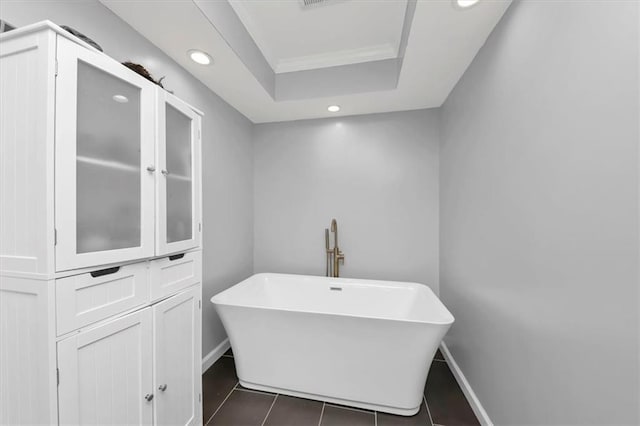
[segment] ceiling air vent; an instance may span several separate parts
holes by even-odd
[[[333,2],[333,0],[299,0],[302,7],[303,8],[315,7],[321,5],[327,4]]]

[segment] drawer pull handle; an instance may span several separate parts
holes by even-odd
[[[182,254],[177,254],[169,256],[169,260],[172,261],[176,260],[181,259],[185,256],[185,253],[180,253]]]
[[[98,277],[115,273],[119,271],[121,267],[110,267],[112,268],[108,268],[96,271],[91,272],[91,276],[95,278]]]

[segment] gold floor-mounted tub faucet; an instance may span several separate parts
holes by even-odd
[[[325,234],[326,264],[326,276],[339,277],[340,262],[344,263],[345,258],[344,253],[340,251],[338,244],[338,228],[336,219],[335,218],[331,220],[330,230],[325,228]],[[330,232],[334,234],[333,243],[334,241],[334,247],[330,249]]]

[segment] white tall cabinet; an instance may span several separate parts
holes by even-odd
[[[201,424],[201,291],[202,271],[201,236],[201,112],[48,21],[0,34],[0,424]]]

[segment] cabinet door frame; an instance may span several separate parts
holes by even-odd
[[[156,255],[164,255],[188,250],[200,246],[201,234],[201,116],[187,104],[178,98],[162,89],[157,88],[157,136],[156,159],[157,168],[156,191]],[[167,104],[191,119],[191,146],[192,210],[192,239],[167,243],[167,202],[166,198],[167,178],[163,171],[167,171],[166,144],[166,108]]]
[[[167,404],[164,392],[159,386],[167,385],[166,392],[171,392],[171,383],[166,383],[163,370],[171,366],[164,365],[162,358],[165,349],[172,348],[171,342],[167,341],[162,332],[164,321],[163,314],[180,305],[191,301],[193,308],[193,337],[193,361],[193,369],[192,374],[194,385],[192,407],[192,417],[186,425],[196,425],[200,423],[202,418],[202,382],[201,377],[202,373],[201,354],[202,327],[201,314],[201,286],[198,284],[188,289],[152,306],[154,330],[154,347],[153,351],[154,357],[154,387],[156,394],[154,409],[155,424],[167,424],[162,417],[163,404]]]
[[[79,413],[79,369],[78,350],[85,346],[128,329],[139,324],[141,329],[140,335],[142,340],[140,343],[143,351],[140,368],[141,384],[139,399],[139,407],[141,415],[142,424],[151,424],[153,419],[153,401],[145,401],[145,394],[154,394],[153,381],[153,322],[151,308],[146,308],[139,311],[132,313],[79,333],[58,342],[57,346],[58,366],[60,372],[58,390],[59,420],[60,424],[80,424]]]
[[[91,51],[62,37],[58,37],[57,55],[58,73],[56,78],[55,187],[56,257],[56,270],[60,271],[107,264],[154,256],[154,173],[146,170],[148,166],[153,166],[155,142],[155,86],[123,65],[103,54]],[[79,60],[85,63],[139,88],[140,92],[140,121],[141,138],[140,167],[141,201],[140,246],[127,248],[83,253],[77,253],[77,219],[76,215],[77,179],[76,157],[77,153],[77,79]]]

